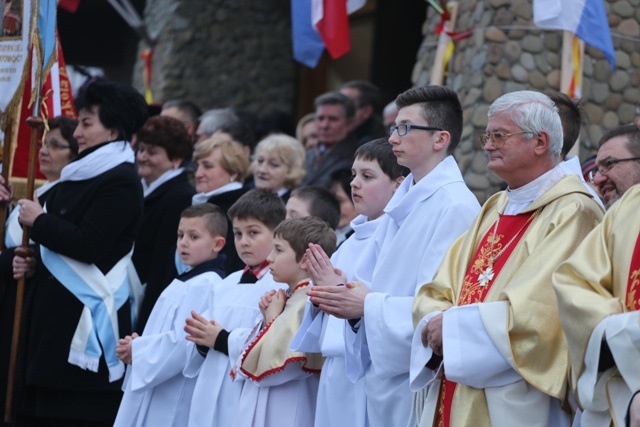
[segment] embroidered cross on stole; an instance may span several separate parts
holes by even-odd
[[[640,233],[637,238],[630,265],[626,297],[626,307],[628,311],[635,311],[640,309]]]
[[[470,263],[464,279],[458,300],[458,306],[482,302],[484,301],[493,284],[531,223],[530,219],[534,212],[529,212],[517,215],[502,215],[495,229],[495,222],[484,235],[473,258]],[[440,427],[449,427],[453,397],[457,383],[447,380],[446,373],[442,380],[435,426]]]

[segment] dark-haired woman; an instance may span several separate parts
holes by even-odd
[[[185,159],[189,157],[191,152],[191,140],[182,122],[170,117],[162,116],[150,117],[137,134],[137,158],[138,174],[141,178],[144,192],[144,203],[143,218],[135,245],[133,261],[141,282],[146,283],[144,296],[135,330],[141,334],[149,315],[158,297],[175,276],[174,260],[177,230],[181,212],[190,205],[195,191],[189,182],[187,173],[182,166]]]
[[[60,181],[46,201],[46,213],[40,203],[27,199],[20,199],[20,223],[31,227],[31,238],[38,245],[34,261],[15,257],[14,262],[14,277],[33,274],[26,299],[23,323],[25,351],[24,376],[27,392],[25,413],[34,425],[51,426],[107,426],[113,423],[121,396],[121,381],[125,366],[114,356],[117,339],[131,332],[131,312],[129,302],[129,283],[127,273],[134,241],[142,214],[143,198],[140,182],[134,167],[134,154],[129,142],[132,135],[147,119],[147,107],[143,97],[131,87],[104,82],[95,82],[84,89],[75,100],[80,122],[74,133],[79,145],[79,157],[62,170]]]

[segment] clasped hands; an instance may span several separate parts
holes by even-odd
[[[307,290],[307,294],[313,304],[326,313],[342,319],[358,319],[364,316],[364,302],[369,291],[363,283],[354,281],[348,282],[340,269],[334,268],[329,258],[321,247],[316,244],[310,244],[306,252],[307,258],[307,270],[315,286]]]

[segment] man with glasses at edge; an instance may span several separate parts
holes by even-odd
[[[603,211],[575,174],[565,172],[560,166],[563,134],[558,109],[548,96],[533,91],[520,91],[501,96],[489,107],[487,133],[481,137],[482,149],[488,153],[488,168],[508,184],[507,190],[496,194],[487,201],[469,230],[450,247],[434,279],[420,288],[413,307],[414,333],[411,360],[411,389],[416,392],[417,405],[423,404],[421,425],[490,427],[495,426],[570,426],[572,417],[562,409],[567,393],[568,354],[566,340],[560,325],[558,307],[551,283],[553,270],[572,253],[579,243],[600,221]]]
[[[601,138],[596,159],[596,166],[589,174],[590,181],[595,185],[604,202],[606,209],[610,208],[631,186],[640,183],[640,130],[635,123],[617,128],[608,132]]]
[[[411,409],[411,393],[409,389],[409,363],[413,330],[411,310],[416,290],[424,283],[431,280],[449,245],[468,228],[479,210],[478,201],[465,184],[459,168],[452,154],[460,139],[462,131],[462,109],[456,93],[447,87],[437,86],[426,86],[406,91],[395,98],[399,111],[389,139],[398,163],[411,171],[397,190],[385,208],[385,214],[371,239],[376,248],[374,258],[361,265],[375,265],[372,271],[357,271],[345,286],[315,286],[307,292],[313,303],[319,304],[320,309],[339,318],[350,319],[345,331],[345,361],[347,374],[353,382],[364,376],[367,405],[367,417],[370,427],[405,426],[409,420]]]

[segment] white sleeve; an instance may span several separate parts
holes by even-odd
[[[507,319],[508,303],[503,301],[454,307],[444,312],[443,321],[443,342],[444,368],[448,379],[452,381],[476,388],[498,387],[513,383],[523,379],[514,368],[507,333]]]
[[[412,337],[414,331],[412,317],[413,296],[403,297],[393,297],[387,294],[374,292],[366,295],[363,322],[366,326],[365,331],[373,369],[377,376],[384,379],[409,372]]]
[[[157,334],[153,334],[137,338],[132,341],[132,361],[131,388],[133,391],[154,387],[175,376],[182,373],[185,366],[185,357],[187,342],[184,335],[173,330]]]
[[[433,350],[428,346],[423,346],[421,337],[423,329],[433,317],[443,312],[432,312],[421,319],[414,332],[411,346],[410,367],[410,388],[412,392],[416,392],[427,386],[434,377],[437,372],[428,368],[425,366],[433,356]]]
[[[370,357],[366,335],[366,327],[361,319],[357,332],[354,332],[348,321],[344,321],[345,353],[345,368],[347,376],[353,384],[358,380],[363,377],[370,363]]]
[[[167,329],[157,333],[142,335],[132,341],[132,362],[131,389],[135,391],[149,387],[154,387],[177,375],[181,375],[186,363],[187,343],[186,334],[184,330],[185,320],[189,317],[192,310],[202,307],[202,299],[201,295],[203,286],[190,286],[183,298],[164,313],[164,323]]]
[[[640,325],[638,316],[639,312],[622,313],[607,317],[606,339],[614,359],[619,372],[631,390],[640,390],[640,371],[638,368],[638,362],[640,359]]]
[[[290,348],[291,351],[321,353],[321,338],[323,334],[323,325],[324,313],[313,305],[310,301],[307,301],[305,308],[304,316],[301,324],[291,343]]]
[[[609,369],[603,372],[598,372],[602,343],[605,338],[612,353],[617,369],[630,390],[640,390],[640,374],[637,368],[637,362],[640,358],[640,326],[638,322],[638,311],[607,316],[597,324],[592,333],[585,352],[584,369],[577,382],[579,401],[586,410],[597,412],[609,412],[608,382],[615,369]]]
[[[188,341],[185,350],[186,350],[186,362],[183,371],[183,375],[188,378],[193,378],[197,376],[206,357],[200,354],[195,343]],[[201,312],[201,316],[206,319],[210,319],[211,315],[209,309]]]

